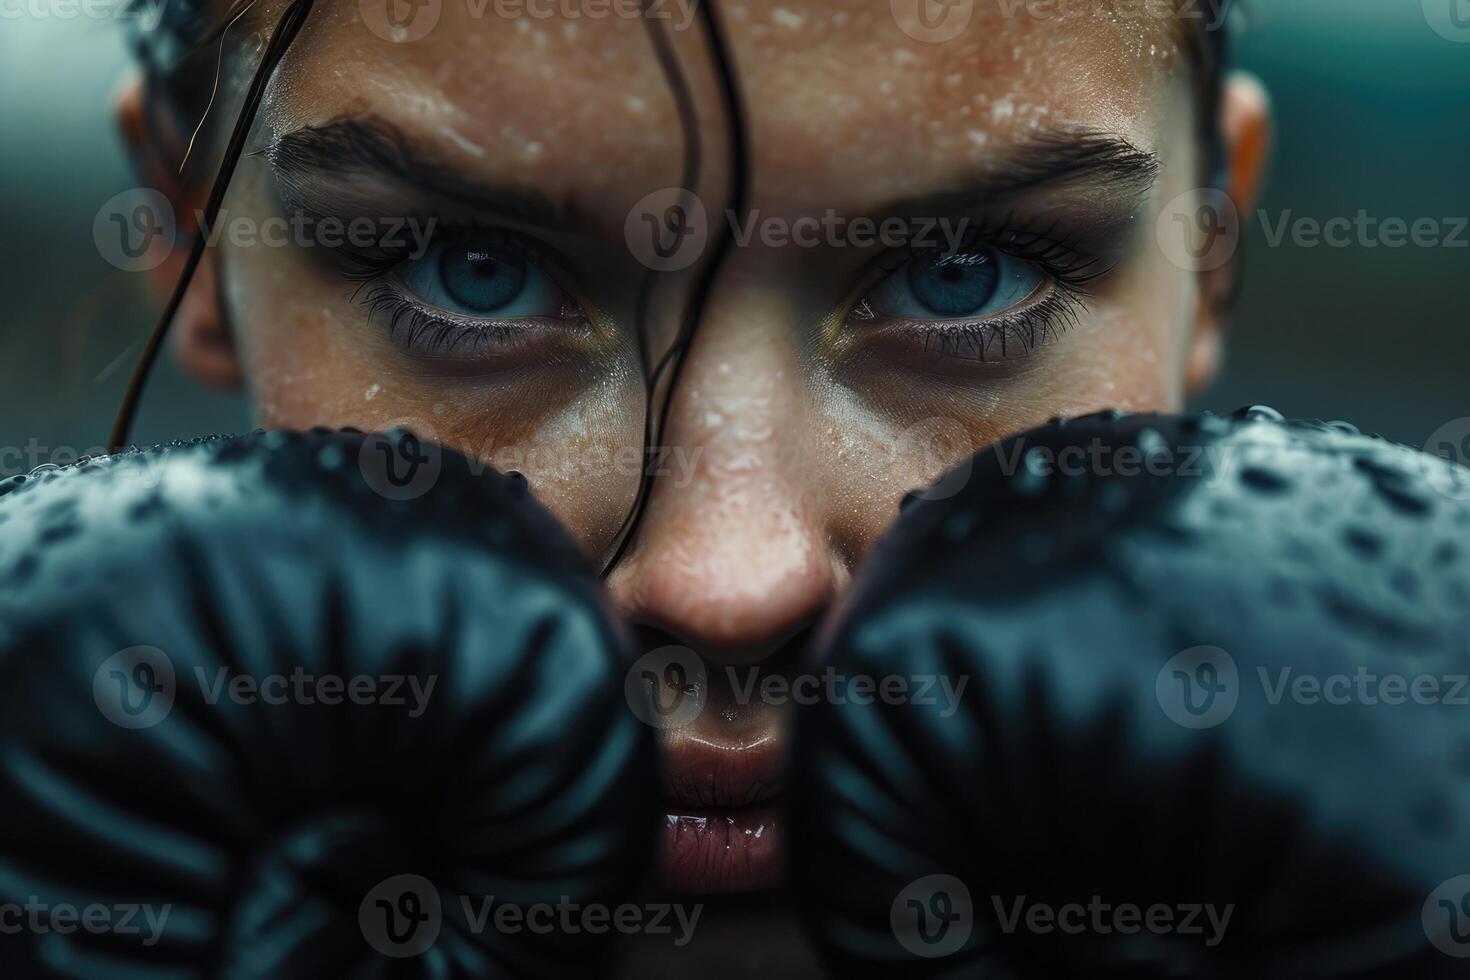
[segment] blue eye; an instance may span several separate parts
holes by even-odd
[[[983,246],[971,245],[952,252],[935,253],[910,259],[879,283],[866,302],[874,316],[915,320],[981,318],[1008,311],[1037,291],[1046,280],[1046,274],[1035,264]]]
[[[425,301],[434,306],[463,316],[501,319],[558,316],[564,306],[561,291],[523,250],[499,243],[460,243],[434,244],[421,258],[404,262],[397,271],[399,278]]]

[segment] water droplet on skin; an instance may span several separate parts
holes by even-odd
[[[773,22],[782,27],[792,30],[799,30],[805,25],[805,16],[784,8],[776,8],[770,15]]]

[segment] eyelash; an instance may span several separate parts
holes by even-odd
[[[990,362],[998,351],[1001,361],[1010,356],[1012,346],[1018,346],[1024,354],[1029,354],[1049,340],[1058,337],[1076,325],[1079,314],[1085,311],[1085,305],[1080,296],[1066,288],[1057,288],[1051,296],[1022,310],[981,321],[943,323],[911,321],[914,330],[923,338],[925,351],[951,358]]]
[[[433,312],[403,295],[399,288],[386,282],[366,282],[367,293],[358,300],[365,307],[369,320],[386,315],[389,340],[407,349],[437,355],[454,353],[457,348],[467,346],[473,349],[481,349],[488,343],[509,341],[526,328],[514,321],[500,321],[457,317],[441,312]]]
[[[971,321],[904,321],[923,339],[925,351],[945,357],[988,362],[996,352],[1004,360],[1015,346],[1025,355],[1073,328],[1084,311],[1090,285],[1113,270],[1084,255],[1069,237],[1055,238],[1056,224],[1039,232],[1017,227],[1010,216],[998,225],[969,228],[957,248],[984,246],[1036,264],[1051,281],[1051,295],[1018,311]],[[509,341],[525,329],[523,321],[477,319],[431,309],[405,295],[402,287],[382,280],[409,257],[408,250],[361,250],[346,245],[341,251],[344,278],[362,283],[353,300],[362,303],[369,319],[385,317],[389,340],[405,349],[438,355]],[[465,238],[506,243],[538,257],[539,252],[518,236],[490,226],[467,224],[435,229],[434,243]],[[887,275],[943,251],[942,247],[895,249],[874,262]],[[848,320],[878,320],[864,296],[848,313]],[[569,298],[566,316],[581,316]]]
[[[1051,281],[1051,295],[1020,310],[971,321],[902,320],[924,339],[924,350],[947,357],[988,362],[996,352],[1005,360],[1014,344],[1026,354],[1073,328],[1084,311],[1092,283],[1108,275],[1115,267],[1086,256],[1078,247],[1074,236],[1054,237],[1058,223],[1042,230],[1029,230],[1015,224],[1012,215],[996,225],[971,227],[956,248],[984,246],[1037,265]],[[888,275],[908,264],[945,252],[945,248],[934,247],[917,250],[901,250],[877,261]],[[863,297],[848,315],[849,319],[873,321],[879,319]]]
[[[459,349],[479,350],[493,344],[511,341],[526,331],[524,321],[467,317],[429,307],[405,294],[404,287],[383,280],[411,256],[407,248],[364,250],[347,245],[340,250],[343,278],[361,283],[352,300],[364,306],[368,319],[385,318],[388,339],[406,350],[432,355],[452,354]],[[524,252],[534,260],[543,254],[523,237],[493,226],[471,223],[446,226],[437,224],[429,246],[460,240],[504,244]],[[564,292],[563,318],[583,318],[582,312]]]

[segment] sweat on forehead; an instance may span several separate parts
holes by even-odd
[[[915,57],[927,47],[928,61],[940,63],[974,50],[977,41],[989,43],[993,53],[1018,42],[1030,50],[1011,53],[1014,61],[1038,53],[1025,37],[1037,31],[1061,47],[1066,36],[1102,37],[1122,60],[1170,64],[1181,55],[1207,61],[1208,37],[1221,35],[1232,0],[958,0],[945,7],[944,22],[956,25],[936,35],[926,30],[915,0],[855,9],[840,0],[754,0],[720,4],[736,41],[760,64],[789,57],[810,58],[832,41],[853,51],[875,46]],[[382,63],[436,54],[449,57],[490,39],[512,44],[532,58],[578,56],[584,70],[594,74],[599,60],[615,64],[634,33],[643,0],[365,0],[361,3],[321,3],[316,6],[300,47],[309,46],[312,36],[327,37],[338,50],[328,58],[344,57],[344,43]],[[186,1],[163,10],[165,27],[156,33],[211,46],[223,33],[227,47],[259,52],[267,32],[289,6],[288,0],[199,0],[215,8],[204,18]],[[657,0],[649,6],[666,31],[677,37],[697,36],[693,0]],[[845,59],[833,68],[850,74],[866,64]],[[465,65],[455,64],[453,74],[463,73]]]
[[[1180,19],[1166,14],[1160,0],[975,0],[966,29],[940,44],[910,37],[886,3],[859,10],[840,0],[758,0],[724,5],[750,117],[758,175],[767,190],[798,195],[829,187],[835,173],[865,174],[872,195],[900,197],[910,190],[904,173],[942,158],[970,166],[1036,129],[1072,126],[1108,130],[1144,146],[1166,83],[1181,63]],[[585,0],[555,0],[554,17],[498,16],[496,1],[443,0],[435,28],[418,40],[394,45],[373,33],[355,4],[322,5],[283,67],[264,114],[273,136],[368,112],[388,118],[416,140],[468,165],[585,171],[596,166],[598,180],[677,174],[678,128],[669,92],[651,54],[643,23],[632,17],[576,15]],[[706,138],[720,138],[712,79],[698,30],[677,30],[684,21],[677,3],[669,2],[666,24],[703,109],[711,115]]]

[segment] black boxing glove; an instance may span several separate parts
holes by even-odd
[[[318,431],[203,441],[100,458],[0,486],[0,976],[233,978],[582,976],[607,970],[614,931],[564,930],[557,906],[613,905],[632,894],[653,862],[658,793],[652,732],[627,711],[622,688],[625,647],[603,608],[593,570],[518,477],[479,473],[462,457],[398,436]]]
[[[790,809],[793,881],[815,940],[843,975],[1018,977],[1450,977],[1470,969],[1470,647],[1470,505],[1443,490],[1467,485],[1452,464],[1336,425],[1287,423],[1268,410],[1248,410],[1231,419],[1104,415],[1055,424],[1002,442],[913,502],[873,554],[828,629],[818,663],[845,678],[871,677],[867,698],[828,699],[798,713]],[[885,680],[925,699],[872,696]]]

